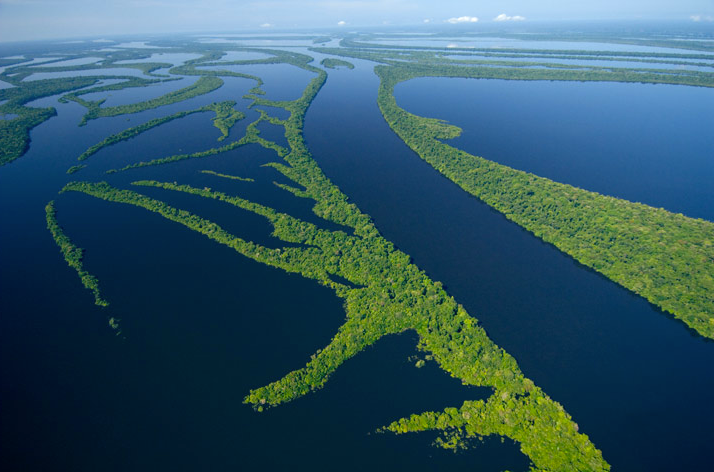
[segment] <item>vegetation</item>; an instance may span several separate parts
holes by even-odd
[[[321,61],[321,64],[328,69],[337,69],[343,67],[350,69],[354,69],[354,65],[352,63],[342,60],[334,58],[326,58]]]
[[[246,117],[244,113],[233,109],[237,102],[233,101],[224,101],[226,102],[215,103],[205,108],[215,112],[216,116],[212,120],[215,127],[219,129],[222,134],[218,139],[219,142],[227,138],[230,130],[236,122]]]
[[[254,182],[254,179],[250,178],[245,178],[238,176],[229,175],[220,173],[210,170],[202,170],[201,173],[212,175],[223,178],[247,182]]]
[[[112,169],[106,172],[110,174],[137,168],[168,164],[188,159],[199,158],[203,158],[227,152],[248,144],[258,144],[268,149],[272,149],[280,156],[286,155],[287,150],[273,142],[267,140],[261,137],[258,125],[263,121],[268,121],[274,124],[280,124],[284,122],[268,115],[264,110],[259,110],[260,114],[259,118],[247,126],[246,133],[241,139],[222,146],[192,153],[179,154],[131,164],[119,169]],[[257,104],[257,97],[253,95],[254,101]],[[264,101],[260,103],[268,103]]]
[[[289,119],[281,121],[290,149],[279,148],[279,155],[285,162],[268,164],[296,184],[295,193],[314,201],[313,212],[320,217],[352,229],[352,233],[322,229],[312,224],[239,197],[180,184],[154,181],[133,182],[135,186],[159,188],[221,201],[262,216],[273,225],[273,236],[291,245],[282,248],[271,249],[228,233],[216,223],[131,190],[120,189],[105,183],[72,182],[63,191],[77,191],[109,201],[128,204],[147,209],[229,247],[255,261],[312,279],[332,289],[343,299],[347,318],[327,347],[317,351],[305,366],[268,385],[251,391],[244,400],[259,410],[290,401],[321,387],[342,363],[385,335],[413,329],[420,336],[419,348],[428,352],[442,368],[468,385],[490,387],[494,392],[487,402],[466,402],[458,409],[449,409],[442,413],[424,413],[444,419],[432,422],[414,421],[421,428],[446,430],[450,437],[497,434],[519,441],[522,451],[530,457],[536,470],[610,470],[600,453],[561,407],[524,376],[514,359],[493,343],[478,324],[442,287],[411,263],[409,258],[381,236],[367,215],[363,214],[325,176],[310,155],[301,133],[307,107],[325,82],[326,73],[299,58],[292,57],[300,66],[317,74],[300,98],[294,101],[271,101],[259,96],[252,96],[255,106],[280,107],[290,112]],[[261,141],[255,131],[256,122],[250,125],[246,137],[267,147],[276,144]],[[414,428],[409,425],[399,428],[399,433]],[[455,410],[457,418],[445,421]],[[398,425],[413,420],[404,418]],[[386,429],[397,431],[391,424]]]
[[[120,82],[101,85],[94,87],[89,87],[70,93],[59,98],[58,102],[67,103],[82,95],[94,93],[100,93],[127,89],[128,88],[143,87],[162,82],[168,82],[181,79],[177,78],[173,78],[164,80],[152,80],[134,77],[110,77],[108,78],[119,79]]]
[[[394,51],[349,50],[334,48],[312,48],[318,52],[374,61],[396,67],[389,73],[393,75],[400,74],[396,81],[401,81],[416,77],[452,77],[489,78],[519,80],[548,80],[628,82],[633,83],[654,83],[708,87],[714,87],[714,73],[680,69],[675,70],[657,69],[642,69],[607,67],[578,66],[558,64],[546,64],[534,62],[518,63],[484,61],[470,61],[471,67],[460,67],[457,60],[446,60],[434,59],[436,54],[425,51],[418,51],[407,54],[399,54]],[[480,65],[489,67],[477,67]],[[502,67],[490,67],[494,65]],[[536,66],[542,68],[530,68]]]
[[[129,128],[119,133],[109,136],[102,141],[92,146],[82,153],[78,158],[79,162],[85,160],[105,147],[133,138],[144,132],[163,124],[196,113],[212,111],[216,113],[213,123],[220,130],[222,134],[218,139],[219,141],[225,139],[235,122],[246,117],[243,113],[234,109],[236,102],[232,101],[214,103],[192,110],[178,112],[174,114],[154,119],[135,127]],[[85,166],[74,166],[70,169],[77,169],[67,173],[73,173]]]
[[[65,235],[56,218],[56,210],[54,205],[54,201],[50,201],[45,207],[46,215],[47,227],[50,231],[56,243],[59,247],[65,259],[69,266],[76,270],[83,285],[93,293],[96,305],[103,307],[108,306],[108,302],[101,298],[98,281],[97,278],[87,272],[83,267],[83,250],[74,245],[69,238]]]
[[[441,140],[458,136],[460,129],[437,120],[415,116],[399,108],[392,93],[396,83],[416,77],[431,76],[469,77],[480,76],[527,79],[554,77],[560,80],[569,80],[570,71],[542,71],[530,70],[517,73],[454,67],[431,68],[411,65],[394,67],[378,66],[377,72],[381,79],[378,102],[382,113],[392,129],[420,156],[447,177],[467,191],[503,213],[507,217],[579,261],[641,296],[680,319],[703,336],[714,339],[714,224],[640,204],[601,195],[513,169],[469,154],[445,144]],[[598,74],[593,74],[588,80],[597,80]]]
[[[78,165],[75,165],[70,167],[66,172],[68,174],[72,174],[77,172],[86,167],[86,165],[82,164]]]
[[[87,77],[78,77],[76,78],[39,80],[23,83],[22,87],[15,87],[0,89],[0,103],[6,101],[0,105],[0,114],[17,115],[12,119],[6,119],[0,120],[0,167],[22,156],[28,150],[30,139],[29,134],[31,129],[56,115],[56,108],[37,108],[25,106],[32,101],[95,84],[98,79]]]
[[[83,78],[64,90],[72,79],[18,87],[16,92],[0,92],[7,100],[0,112],[18,114],[33,89],[59,90],[43,96],[74,91],[65,97],[89,109],[83,120],[134,113],[201,95],[222,86],[221,77],[243,77],[257,82],[246,97],[260,113],[242,138],[219,147],[131,164],[123,170],[210,156],[254,143],[273,150],[281,161],[268,164],[295,184],[278,186],[299,197],[314,200],[313,213],[344,228],[343,232],[329,230],[245,199],[204,188],[152,180],[134,181],[135,188],[150,187],[215,200],[263,216],[273,226],[273,236],[287,244],[275,250],[229,233],[214,222],[134,191],[104,183],[71,182],[63,189],[145,209],[229,247],[251,260],[317,281],[343,299],[346,319],[328,345],[314,353],[304,366],[267,385],[251,390],[243,400],[260,411],[298,398],[323,386],[342,363],[386,335],[410,330],[417,333],[425,357],[467,385],[491,388],[491,397],[438,412],[424,412],[386,424],[382,430],[397,433],[431,430],[442,431],[441,446],[449,448],[463,446],[464,439],[495,434],[515,440],[538,471],[605,471],[611,467],[560,404],[550,398],[521,372],[514,358],[493,343],[475,318],[380,234],[372,222],[323,173],[309,153],[302,134],[305,113],[327,78],[326,71],[313,65],[312,57],[293,52],[263,49],[269,58],[219,63],[224,51],[187,44],[183,51],[202,51],[202,57],[171,69],[170,73],[200,77],[192,86],[139,104],[102,108],[103,101],[82,100],[84,94],[147,85],[156,81],[124,77],[122,83],[96,86],[97,77]],[[395,49],[347,41],[351,49],[319,49],[323,52],[380,62],[379,106],[390,125],[427,163],[528,230],[586,264],[675,314],[700,332],[712,338],[714,235],[711,223],[592,193],[502,166],[448,146],[440,140],[457,136],[460,130],[440,121],[411,115],[397,106],[392,93],[395,85],[407,79],[430,76],[498,78],[521,80],[601,80],[714,86],[713,74],[696,71],[567,66],[537,62],[534,58],[617,58],[647,62],[709,61],[703,54],[628,54],[573,51],[508,50],[524,61],[452,59],[453,50]],[[266,99],[260,78],[219,68],[228,65],[273,64],[288,63],[316,74],[300,98],[291,102]],[[167,122],[200,111],[215,111],[214,125],[221,130],[220,142],[243,115],[234,109],[235,102],[224,102],[156,119],[108,137],[80,155],[80,162],[102,149]],[[73,245],[58,225],[52,201],[46,208],[48,227],[68,262],[102,306],[97,280],[82,268],[82,250]],[[262,138],[258,126],[263,120],[284,127],[287,148]],[[136,52],[122,52],[104,59],[102,67],[136,56]],[[329,58],[320,63],[327,68],[354,66],[345,60]],[[287,111],[286,119],[271,118],[263,108],[279,108]],[[244,182],[253,180],[204,169],[205,174]],[[29,71],[19,68],[10,79],[19,82]],[[496,54],[490,50],[478,52],[483,56]],[[75,173],[84,163],[69,169]]]
[[[105,100],[95,101],[87,101],[80,98],[76,95],[67,95],[67,99],[75,101],[88,109],[80,125],[86,124],[89,120],[106,117],[137,113],[162,106],[180,102],[198,96],[208,93],[222,86],[224,81],[217,77],[200,77],[194,84],[179,90],[169,93],[157,98],[137,103],[104,108],[100,106]]]

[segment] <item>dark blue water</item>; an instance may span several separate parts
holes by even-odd
[[[714,386],[714,344],[691,333],[683,323],[673,320],[643,300],[584,267],[528,233],[457,187],[416,156],[389,130],[376,105],[377,80],[369,63],[355,60],[356,70],[333,71],[307,114],[305,132],[308,145],[325,173],[363,210],[371,215],[382,233],[413,258],[415,263],[440,282],[481,322],[493,340],[515,357],[526,375],[566,408],[616,471],[704,470],[709,467],[708,445],[714,438],[711,427],[714,411],[706,403]],[[427,96],[401,96],[400,104],[413,112]],[[482,106],[475,113],[488,118],[500,110]],[[558,129],[563,135],[570,133],[567,120]],[[334,142],[340,142],[340,152],[334,152]]]
[[[667,85],[612,83],[593,83],[425,78],[400,83],[394,91],[400,105],[415,114],[443,119],[463,129],[462,136],[449,142],[454,146],[491,160],[561,182],[601,193],[714,221],[714,132],[714,89]]]
[[[149,119],[230,96],[242,97],[250,81],[226,81],[225,87],[203,97],[130,116],[96,120],[81,128],[76,126],[84,110],[76,103],[56,104],[58,116],[34,129],[29,153],[0,170],[0,216],[4,222],[0,236],[0,437],[2,470],[230,470],[234,469],[295,470],[396,470],[471,470],[478,463],[486,470],[526,470],[528,461],[511,441],[488,440],[476,451],[461,455],[429,447],[434,433],[399,437],[373,433],[375,429],[408,414],[460,405],[464,400],[481,398],[489,392],[465,387],[429,362],[423,369],[414,368],[416,337],[410,333],[386,338],[345,364],[322,390],[260,415],[241,403],[245,394],[305,364],[316,350],[326,345],[344,319],[341,299],[314,282],[254,262],[179,225],[139,208],[105,202],[80,194],[56,194],[66,181],[77,179],[107,179],[116,186],[129,187],[131,180],[149,178],[206,186],[254,200],[331,227],[310,213],[309,203],[273,185],[273,181],[288,183],[275,170],[260,166],[276,158],[275,153],[253,145],[217,156],[109,175],[101,173],[109,162],[125,163],[175,152],[177,146],[195,146],[191,139],[203,137],[206,147],[214,146],[217,133],[203,114],[153,129],[149,156],[130,141],[100,151],[80,173],[69,176],[64,172],[84,149],[109,135]],[[213,219],[240,236],[276,247],[281,243],[270,235],[270,226],[256,216],[226,204],[156,189],[134,188]],[[98,309],[72,269],[68,268],[45,226],[44,204],[56,198],[59,220],[69,237],[85,250],[85,268],[99,278],[102,295],[111,303],[107,309]],[[256,182],[238,182],[200,173],[202,169],[253,178]],[[123,336],[118,338],[106,323],[109,315],[119,319]]]
[[[254,84],[249,80],[227,79],[224,87],[202,97],[129,116],[96,120],[77,128],[84,109],[75,103],[55,104],[60,115],[33,130],[29,154],[0,169],[0,287],[0,462],[5,470],[228,470],[232,469],[297,470],[528,470],[528,461],[512,442],[489,439],[466,453],[457,454],[430,447],[434,433],[402,436],[369,433],[393,420],[414,413],[460,405],[464,400],[481,398],[488,392],[463,386],[430,362],[422,370],[414,367],[416,337],[410,333],[385,338],[341,367],[322,390],[259,415],[241,403],[244,395],[302,365],[331,338],[345,318],[340,299],[313,282],[259,264],[153,213],[76,194],[56,194],[68,179],[106,180],[126,189],[134,179],[153,179],[205,186],[262,203],[331,229],[338,229],[310,213],[310,203],[272,184],[289,182],[264,163],[278,159],[274,152],[252,145],[212,157],[106,175],[104,169],[175,153],[177,149],[215,146],[218,133],[205,113],[178,120],[94,155],[80,174],[64,174],[83,150],[107,136],[153,118],[215,101],[238,99]],[[617,471],[706,470],[714,414],[706,403],[714,386],[714,347],[644,302],[539,241],[459,189],[414,155],[386,126],[376,106],[377,81],[368,62],[354,61],[358,69],[330,71],[328,81],[307,114],[306,139],[322,168],[360,208],[372,215],[380,230],[477,316],[495,341],[516,357],[525,373],[569,411]],[[237,235],[274,247],[281,245],[262,218],[229,205],[163,190],[133,187],[138,191],[214,220]],[[85,250],[85,268],[99,278],[102,294],[112,304],[105,310],[97,309],[45,229],[44,204],[56,198],[59,220],[69,236]],[[274,91],[289,91],[300,78],[274,75]],[[205,169],[256,180],[242,183],[199,172]],[[109,315],[119,318],[124,337],[118,337],[106,326]],[[238,123],[228,140],[238,139],[245,124],[258,115]]]

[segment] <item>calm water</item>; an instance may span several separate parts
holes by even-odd
[[[494,341],[516,357],[523,371],[555,399],[561,402],[617,471],[704,470],[710,463],[706,447],[714,438],[709,426],[714,419],[714,410],[703,405],[713,387],[714,344],[691,334],[687,328],[648,304],[537,239],[458,188],[417,157],[386,126],[376,106],[377,78],[371,73],[371,65],[356,60],[357,70],[333,72],[309,111],[305,129],[308,144],[322,168],[358,206],[371,215],[384,235],[406,252],[434,278],[445,283],[448,291],[480,320]],[[412,112],[428,97],[400,97],[400,104]],[[486,116],[499,111],[483,106],[478,113]],[[341,142],[341,152],[334,152],[334,141]],[[568,133],[567,122],[563,122],[562,133]]]
[[[312,214],[309,203],[271,184],[288,181],[264,163],[278,159],[274,152],[250,145],[218,156],[108,175],[102,171],[134,162],[215,145],[218,131],[210,125],[210,114],[198,114],[172,122],[92,156],[80,174],[64,174],[83,150],[113,133],[163,115],[230,98],[248,115],[223,143],[238,139],[247,123],[258,115],[241,98],[254,82],[227,78],[225,86],[203,97],[133,115],[90,121],[86,127],[77,128],[83,109],[75,103],[55,104],[60,115],[34,130],[29,154],[0,169],[0,215],[7,223],[0,232],[0,366],[1,462],[6,470],[309,470],[527,470],[528,462],[512,442],[489,439],[466,453],[456,454],[430,447],[434,433],[398,437],[371,433],[396,418],[427,410],[438,410],[487,395],[482,389],[464,387],[432,363],[419,370],[414,367],[416,337],[410,333],[388,337],[343,365],[322,390],[259,415],[240,402],[246,393],[304,365],[312,353],[327,344],[345,317],[339,298],[313,282],[254,262],[154,213],[77,194],[56,195],[67,180],[106,180],[125,189],[136,179],[175,181],[237,194],[331,229],[336,227]],[[482,323],[495,341],[516,357],[526,374],[564,405],[617,471],[705,470],[714,413],[704,405],[714,387],[714,347],[647,304],[536,239],[468,195],[421,161],[388,129],[375,105],[377,80],[368,62],[354,61],[358,69],[334,71],[308,112],[305,130],[307,142],[323,169],[377,224],[381,231],[449,290]],[[232,206],[158,189],[134,189],[214,220],[236,235],[273,247],[281,245],[264,219]],[[45,227],[44,204],[56,198],[59,219],[69,236],[85,250],[85,268],[97,276],[110,307],[100,311],[65,263]],[[299,70],[295,75],[274,73],[265,88],[270,99],[294,94],[295,83],[306,79]],[[200,173],[205,169],[256,180],[242,183]],[[107,316],[119,317],[125,338],[116,337],[107,326]],[[276,132],[271,125],[260,126],[266,137]],[[54,101],[48,97],[35,106],[47,106]]]
[[[590,190],[714,221],[714,134],[711,130],[714,119],[714,89],[657,84],[595,83],[424,78],[407,81],[396,86],[395,96],[401,106],[418,115],[443,119],[463,129],[462,136],[450,142],[453,146],[514,168]]]
[[[371,434],[375,429],[412,412],[443,409],[488,394],[480,389],[465,387],[429,362],[423,369],[414,368],[416,338],[410,333],[386,338],[338,370],[325,388],[298,401],[259,415],[241,403],[245,394],[305,364],[313,352],[327,344],[345,317],[341,301],[329,290],[296,275],[265,267],[153,213],[76,194],[56,195],[68,179],[105,179],[124,188],[137,179],[176,180],[240,195],[333,229],[332,225],[311,214],[309,203],[271,184],[287,181],[274,170],[261,165],[277,158],[274,152],[252,145],[219,156],[106,176],[102,169],[176,152],[177,147],[213,146],[218,133],[203,114],[176,121],[92,156],[87,169],[68,177],[65,171],[85,148],[128,126],[125,117],[97,120],[77,128],[83,109],[74,103],[55,105],[60,116],[34,129],[29,154],[0,170],[0,215],[13,226],[0,232],[1,295],[0,300],[0,409],[1,461],[5,470],[225,470],[242,469],[345,470],[388,468],[472,470],[474,459],[490,466],[487,470],[525,470],[528,462],[511,441],[487,440],[486,447],[471,454],[455,454],[429,447],[434,433],[401,438]],[[237,235],[275,247],[280,245],[265,220],[232,206],[156,189],[137,190],[213,219]],[[65,263],[45,227],[43,206],[51,199],[57,199],[58,216],[68,235],[85,250],[85,267],[99,278],[103,293],[112,306],[100,311]],[[191,101],[235,98],[243,108],[241,98],[253,81],[228,80],[222,89]],[[193,104],[178,104],[130,116],[133,125]],[[256,182],[237,182],[199,173],[204,169],[251,178]],[[106,324],[107,316],[119,318],[125,338],[116,337]]]

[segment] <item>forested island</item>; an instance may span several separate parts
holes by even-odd
[[[394,52],[382,55],[379,48],[332,51],[349,57],[367,58],[387,64],[375,68],[381,80],[378,102],[381,111],[392,129],[423,159],[465,190],[502,212],[510,219],[585,264],[672,314],[703,336],[714,338],[714,223],[591,192],[513,169],[459,150],[441,141],[457,137],[462,132],[459,128],[437,120],[410,114],[399,107],[392,94],[397,83],[420,77],[454,77],[520,80],[560,80],[662,83],[714,87],[714,76],[711,72],[655,73],[650,70],[604,69],[598,70],[582,69],[568,70],[560,68],[531,69],[509,68],[484,68],[447,64],[436,54],[417,52],[413,63],[405,63],[403,53],[399,62],[393,60]],[[569,54],[594,54],[590,51],[570,51]],[[693,54],[689,59],[701,59],[708,56]],[[655,57],[659,55],[641,53],[641,57]],[[558,56],[562,51],[546,51]]]

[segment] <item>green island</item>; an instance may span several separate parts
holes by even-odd
[[[216,77],[200,77],[194,84],[173,92],[168,93],[160,97],[142,102],[105,108],[100,106],[104,100],[98,101],[87,101],[80,98],[75,94],[65,95],[65,99],[74,101],[87,108],[87,112],[82,119],[80,126],[85,124],[90,120],[106,117],[137,113],[167,105],[177,103],[198,96],[205,94],[217,89],[223,85],[223,81]]]
[[[377,102],[387,123],[403,141],[423,159],[466,191],[498,210],[508,218],[585,265],[597,271],[681,320],[702,336],[714,339],[714,223],[591,192],[514,169],[467,153],[441,141],[459,136],[461,129],[438,120],[416,116],[399,107],[393,95],[397,83],[420,77],[455,77],[489,79],[642,82],[714,87],[714,77],[711,73],[677,74],[625,68],[589,70],[503,68],[453,65],[442,62],[428,63],[428,54],[418,53],[419,60],[412,63],[392,60],[390,55],[382,56],[379,51],[338,50],[341,55],[375,60],[384,63],[375,69],[381,80]]]
[[[219,177],[227,179],[248,182],[254,182],[254,179],[250,178],[246,178],[238,176],[230,175],[225,174],[216,172],[211,170],[201,170],[201,174],[202,173]]]
[[[71,267],[76,270],[84,287],[93,292],[96,306],[106,307],[110,304],[101,297],[99,286],[98,279],[85,270],[83,266],[83,250],[75,245],[63,231],[57,220],[54,201],[50,201],[45,207],[47,227],[61,251],[67,264]]]
[[[278,155],[282,155],[287,152],[282,146],[262,138],[257,125],[263,121],[268,121],[272,123],[279,123],[280,120],[269,117],[264,110],[260,110],[260,115],[258,119],[248,125],[244,136],[238,140],[222,146],[192,153],[178,154],[148,161],[141,161],[133,164],[129,164],[119,169],[109,169],[106,174],[111,174],[137,168],[168,164],[188,159],[204,158],[227,152],[249,144],[258,144],[268,149],[274,150]]]
[[[350,62],[334,58],[325,58],[319,63],[325,67],[329,69],[337,69],[343,67],[349,69],[354,69],[354,65]]]
[[[288,120],[274,120],[284,127],[289,149],[284,149],[259,137],[249,128],[246,137],[253,133],[250,140],[274,149],[285,162],[267,164],[298,185],[284,187],[299,196],[314,200],[313,211],[317,216],[352,229],[354,234],[326,230],[268,207],[222,193],[175,183],[152,181],[133,182],[136,187],[152,187],[218,200],[265,217],[274,227],[273,235],[285,242],[304,246],[270,249],[228,233],[214,222],[133,191],[114,187],[106,183],[73,182],[66,185],[62,192],[79,192],[109,201],[137,206],[156,213],[231,248],[255,261],[312,279],[332,289],[343,301],[347,319],[328,346],[317,351],[303,368],[289,373],[281,379],[250,392],[243,400],[259,411],[293,400],[323,386],[331,374],[345,361],[386,335],[412,330],[419,335],[419,348],[427,353],[446,371],[466,384],[492,388],[493,394],[485,401],[466,401],[461,407],[404,418],[384,427],[384,431],[404,432],[430,429],[444,432],[443,447],[453,447],[465,438],[498,435],[516,440],[533,464],[533,470],[552,471],[573,469],[593,471],[610,470],[600,452],[579,429],[563,408],[523,375],[514,359],[490,340],[481,326],[436,282],[410,262],[410,258],[382,237],[368,216],[361,212],[323,173],[309,153],[301,132],[306,110],[326,80],[326,72],[309,64],[309,57],[292,58],[291,63],[317,74],[299,99],[292,101],[274,101],[253,95],[253,106],[281,107],[290,113]],[[347,280],[351,287],[339,281]]]
[[[214,103],[192,110],[178,112],[174,114],[154,119],[135,127],[129,128],[119,133],[109,136],[102,141],[92,146],[83,152],[78,158],[79,161],[84,161],[105,147],[133,138],[146,131],[171,121],[197,113],[213,111],[216,115],[212,120],[215,127],[219,129],[222,133],[218,140],[220,141],[226,138],[233,125],[238,121],[245,118],[245,114],[234,109],[236,101],[225,101],[227,102]],[[71,174],[82,169],[85,166],[79,165],[74,165],[67,172]]]

